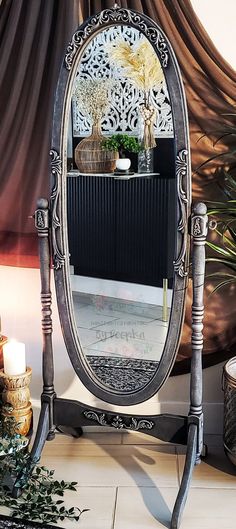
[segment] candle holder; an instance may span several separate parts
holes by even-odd
[[[7,343],[8,339],[5,335],[4,337],[0,332],[0,365],[2,364],[3,366],[3,346]]]
[[[0,377],[3,385],[2,400],[3,404],[2,413],[3,417],[14,417],[16,424],[16,433],[23,435],[27,435],[32,427],[32,408],[30,400],[30,394],[29,387],[32,371],[31,367],[27,367],[25,373],[17,375],[9,375],[5,374],[3,369],[0,369]]]
[[[8,339],[7,337],[2,335],[0,331],[0,370],[3,365],[3,346],[7,343]],[[0,376],[0,397],[3,389],[2,380]]]

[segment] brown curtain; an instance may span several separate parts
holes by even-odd
[[[74,23],[80,23],[89,16],[104,8],[113,6],[114,2],[110,0],[9,0],[3,0],[0,10],[0,114],[2,123],[0,140],[1,170],[1,196],[0,200],[1,216],[1,250],[3,263],[30,266],[35,266],[36,247],[33,233],[32,222],[28,217],[34,210],[36,197],[48,195],[48,153],[54,88],[64,47],[74,29]],[[218,53],[194,12],[189,0],[120,0],[119,4],[144,13],[151,17],[163,28],[175,51],[182,72],[187,98],[190,125],[192,160],[192,165],[195,169],[213,153],[212,141],[208,138],[209,124],[214,120],[223,122],[231,119],[221,115],[232,111],[236,96],[236,74]],[[236,343],[235,333],[236,309],[234,292],[225,290],[209,298],[208,293],[210,287],[206,285],[206,300],[204,364],[209,365],[223,360],[233,354]],[[220,197],[213,171],[206,171],[202,176],[193,175],[193,199],[207,200]],[[182,372],[189,368],[190,349],[190,309],[191,293],[189,288],[186,318],[181,345],[174,373]],[[203,132],[205,137],[198,141]]]
[[[1,263],[19,266],[38,266],[36,237],[31,216],[35,209],[37,198],[41,196],[47,197],[49,184],[48,171],[48,162],[54,93],[64,50],[75,28],[74,0],[3,0],[0,7],[0,117],[1,123],[0,146],[0,209],[1,213],[0,232]]]

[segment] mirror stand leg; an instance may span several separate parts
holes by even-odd
[[[163,297],[162,314],[162,320],[163,322],[167,322],[168,320],[168,313],[167,298],[168,280],[169,279],[164,278],[163,281]]]
[[[205,244],[207,233],[207,209],[205,204],[198,203],[194,205],[191,223],[191,233],[193,242],[192,257],[193,296],[192,311],[192,351],[191,368],[190,391],[190,400],[189,423],[194,422],[198,425],[198,439],[195,465],[200,463],[203,446],[203,421],[202,398],[202,361],[203,339],[203,327],[204,307],[203,303],[205,268]]]
[[[192,315],[192,351],[191,368],[190,391],[190,407],[188,419],[188,430],[187,449],[184,470],[179,491],[173,511],[171,523],[171,529],[178,529],[187,497],[194,465],[200,463],[200,459],[203,447],[203,422],[202,399],[202,372],[203,326],[204,307],[203,302],[204,286],[205,264],[205,244],[207,233],[207,209],[204,203],[199,203],[194,206],[191,221],[191,233],[193,241],[192,260],[193,292]]]
[[[17,498],[21,495],[23,487],[26,485],[29,478],[35,466],[40,459],[43,448],[46,441],[48,437],[49,431],[49,403],[45,402],[42,402],[38,425],[36,434],[34,442],[32,448],[30,452],[30,456],[25,466],[19,472],[17,476],[14,481],[12,488],[12,497]]]
[[[55,436],[54,432],[55,426],[54,427],[53,411],[54,399],[56,396],[54,389],[54,368],[53,359],[52,336],[52,320],[51,316],[52,312],[51,308],[52,300],[50,285],[50,257],[49,234],[49,216],[48,203],[47,199],[40,198],[37,203],[37,209],[35,213],[35,225],[38,231],[40,267],[41,283],[41,295],[42,317],[43,351],[43,390],[41,399],[43,404],[47,405],[49,413],[49,425],[47,437],[48,440],[52,440]],[[41,428],[41,423],[39,422],[38,428]]]

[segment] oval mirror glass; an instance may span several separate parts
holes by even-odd
[[[62,231],[55,226],[53,231],[56,251],[61,244],[61,255],[65,254],[65,266],[56,266],[55,274],[59,309],[69,355],[76,372],[91,391],[109,402],[131,404],[148,398],[164,382],[174,361],[182,322],[187,271],[187,210],[189,206],[188,135],[184,98],[180,75],[171,49],[155,24],[152,31],[143,24],[146,17],[136,14],[135,23],[123,23],[106,20],[106,28],[98,17],[93,31],[84,29],[84,35],[89,35],[80,46],[81,31],[74,35],[65,60],[67,75],[63,71],[57,94],[63,122],[60,134],[54,118],[54,146],[59,140],[62,157],[61,194],[53,178],[53,202],[62,206],[57,211],[62,217]],[[125,13],[134,13],[127,10],[116,10]],[[57,104],[54,116],[58,116]]]

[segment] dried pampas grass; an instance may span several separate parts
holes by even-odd
[[[122,39],[118,39],[114,44],[107,46],[107,53],[118,66],[122,67],[124,76],[127,78],[140,89],[146,92],[160,85],[164,79],[164,77],[161,65],[152,47],[149,42],[143,39],[137,44],[132,45]]]

